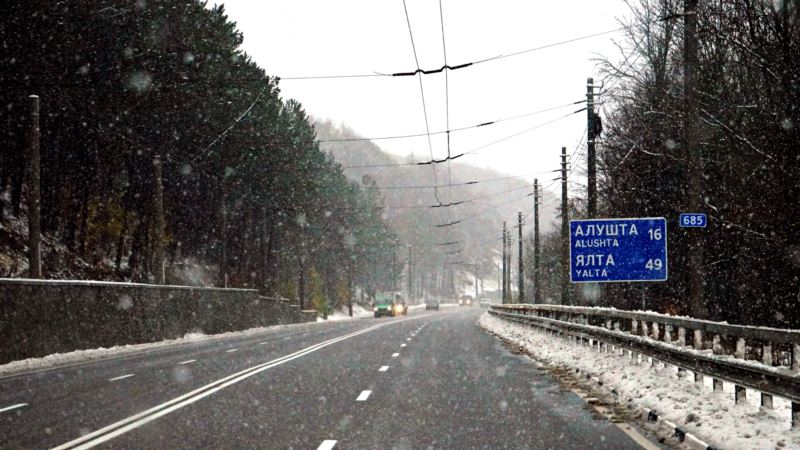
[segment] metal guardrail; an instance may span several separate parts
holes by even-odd
[[[746,387],[761,392],[761,406],[772,409],[773,394],[791,400],[792,428],[800,427],[800,331],[736,325],[653,313],[625,311],[606,308],[518,304],[514,305],[492,305],[490,314],[503,319],[539,328],[556,333],[569,335],[584,341],[601,343],[627,349],[633,357],[635,352],[695,373],[695,382],[702,382],[702,376],[711,376],[715,390],[722,389],[722,380],[734,384],[735,403],[745,401]]]

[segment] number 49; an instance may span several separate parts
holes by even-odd
[[[661,270],[663,266],[661,259],[649,259],[644,267],[649,270]]]

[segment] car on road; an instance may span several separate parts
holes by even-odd
[[[468,295],[464,295],[459,298],[458,303],[459,306],[473,306],[475,302],[474,301],[472,297]]]
[[[373,305],[374,317],[388,316],[393,317],[400,315],[406,315],[408,312],[408,308],[402,295],[400,292],[380,292],[375,296],[375,300]]]
[[[438,299],[432,298],[428,298],[425,302],[425,309],[427,310],[431,310],[436,309],[434,310],[439,310],[440,305]]]

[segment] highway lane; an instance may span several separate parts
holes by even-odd
[[[27,402],[26,406],[0,413],[0,446],[7,448],[47,448],[67,443],[89,432],[97,433],[75,444],[125,448],[317,448],[324,443],[339,448],[639,448],[611,422],[594,419],[577,395],[560,389],[557,383],[524,358],[510,354],[474,323],[482,310],[465,308],[411,314],[408,318],[370,319],[291,327],[262,335],[191,344],[156,352],[0,379],[0,407]],[[153,407],[149,414],[134,416]]]

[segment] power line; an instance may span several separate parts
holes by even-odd
[[[397,163],[387,164],[365,165],[344,166],[343,169],[370,168],[397,167],[403,166],[428,165],[445,162],[449,160],[453,160],[473,153],[499,143],[513,138],[553,123],[575,114],[579,113],[585,110],[585,108],[583,108],[556,118],[546,122],[538,124],[534,126],[492,142],[488,143],[451,157],[445,158],[441,160],[433,160],[425,162],[415,163]]]
[[[455,128],[444,130],[434,131],[429,133],[431,136],[445,134],[483,127],[514,120],[551,111],[586,102],[586,99],[564,104],[557,106],[508,117],[488,121],[477,124]],[[428,133],[418,133],[414,134],[395,135],[367,138],[342,138],[317,140],[321,143],[344,142],[371,141],[399,139],[423,137],[428,135]]]
[[[431,161],[435,161],[432,146],[430,134],[430,130],[425,99],[421,73],[418,78],[425,122],[427,139],[431,160]],[[421,69],[420,68],[411,26],[406,3],[406,0],[403,0],[404,11],[405,15],[417,70]],[[438,180],[435,165],[431,164],[435,184],[438,185]],[[434,196],[437,202],[441,204],[438,194],[438,189],[434,187]]]
[[[543,123],[538,124],[534,126],[513,134],[492,142],[485,144],[463,153],[457,156],[467,155],[471,154],[475,152],[496,144],[513,138],[553,123],[583,111],[585,108],[564,115]]]

